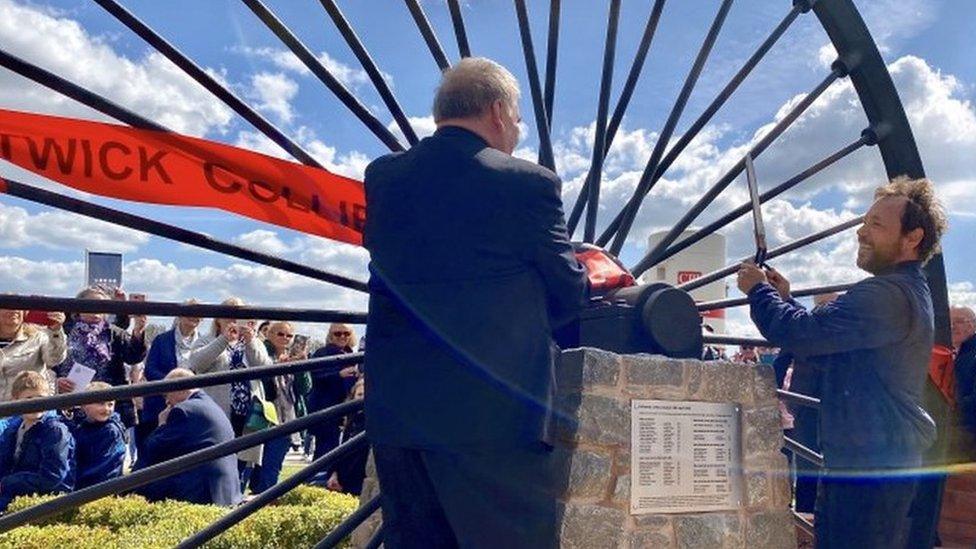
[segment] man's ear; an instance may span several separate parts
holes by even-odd
[[[497,100],[492,103],[489,111],[490,115],[490,121],[493,128],[504,128],[504,123],[505,111],[506,107],[501,100]]]
[[[924,237],[924,229],[919,227],[904,234],[904,238],[906,238],[909,245],[908,248],[911,250],[917,250],[920,244]]]

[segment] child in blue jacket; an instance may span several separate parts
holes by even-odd
[[[118,414],[114,412],[115,401],[108,401],[80,406],[80,413],[76,414],[68,424],[70,430],[75,440],[76,472],[75,489],[81,489],[122,475],[126,450],[125,429]],[[99,390],[108,389],[113,386],[103,382],[91,382],[87,390]]]
[[[50,411],[28,413],[5,421],[0,429],[0,511],[5,511],[10,502],[17,496],[33,494],[49,494],[72,491],[74,484],[74,440],[68,429],[55,413]],[[42,374],[32,371],[25,371],[18,374],[12,382],[12,395],[14,400],[20,400],[50,396],[50,387],[48,381]]]

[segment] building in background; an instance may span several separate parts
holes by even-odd
[[[663,282],[675,286],[696,279],[702,275],[726,267],[726,237],[718,233],[713,233],[697,243],[650,269],[640,276],[639,282],[643,284],[654,282]],[[694,290],[690,294],[696,302],[723,299],[727,297],[727,284],[723,279]],[[709,325],[716,334],[726,334],[725,315],[724,309],[703,312],[703,323]],[[669,231],[661,230],[650,235],[648,239],[648,249],[652,249]],[[697,232],[697,228],[683,231],[677,242]]]

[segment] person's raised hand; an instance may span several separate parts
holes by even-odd
[[[74,382],[69,379],[65,378],[58,378],[56,384],[58,393],[69,393],[74,392],[76,386]]]
[[[738,273],[737,282],[738,287],[742,292],[747,294],[758,284],[768,282],[766,273],[751,260],[741,263]]]
[[[358,376],[358,367],[354,365],[350,366],[341,369],[339,373],[341,377],[346,378],[352,378]]]
[[[239,327],[240,333],[241,338],[245,344],[250,344],[255,337],[256,333],[255,329],[251,324],[246,324]]]
[[[327,482],[326,486],[328,490],[337,491],[342,491],[342,487],[338,480],[336,473],[333,473],[329,478]]]
[[[780,272],[770,267],[766,273],[767,280],[777,291],[782,299],[786,300],[790,298],[790,288],[791,288],[789,280]]]

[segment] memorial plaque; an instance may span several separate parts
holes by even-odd
[[[742,496],[740,409],[735,403],[714,403],[683,401],[636,400],[632,401],[631,430],[631,514],[699,512],[739,508]]]

